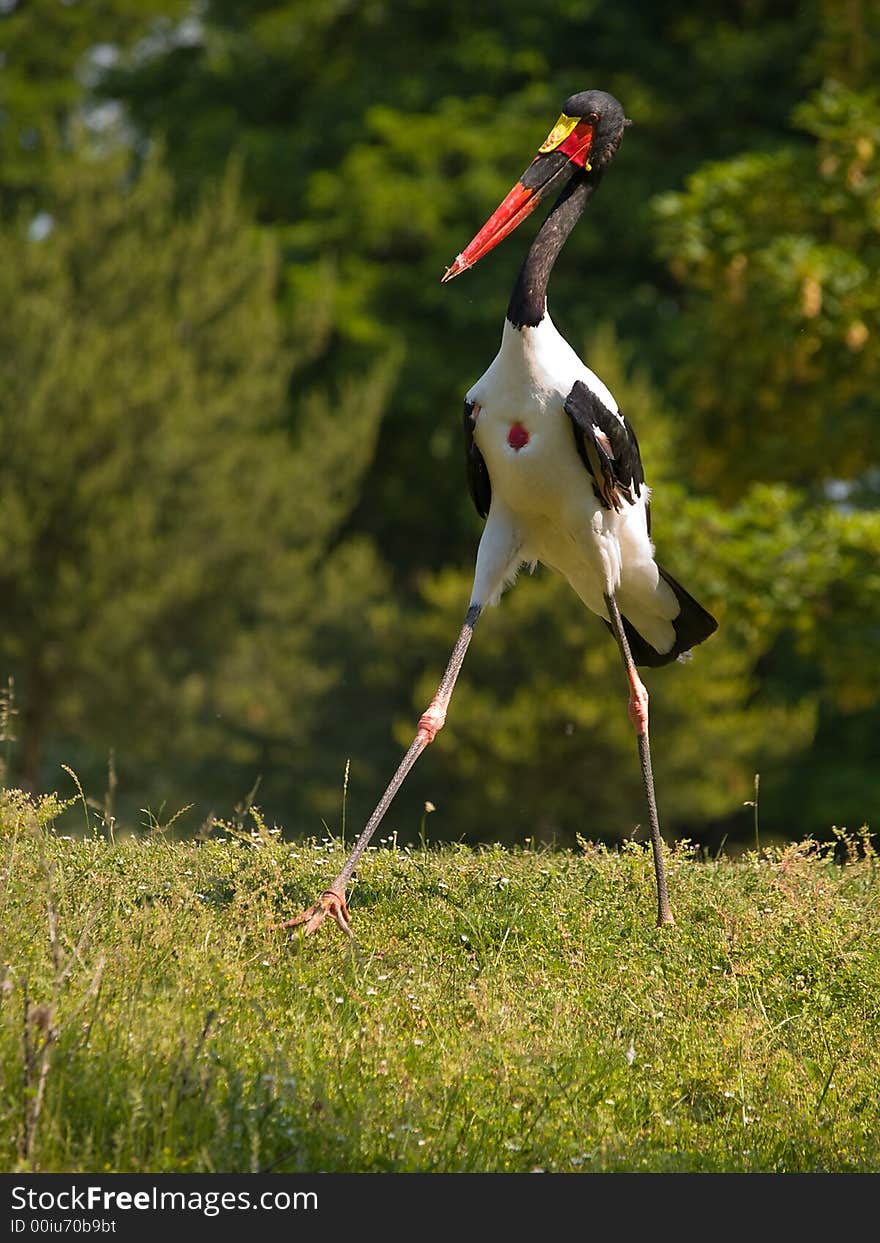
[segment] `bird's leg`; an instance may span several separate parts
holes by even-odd
[[[669,901],[662,851],[662,844],[652,771],[648,726],[648,693],[638,673],[632,657],[617,602],[613,594],[608,592],[604,598],[613,630],[620,650],[630,687],[629,714],[636,731],[642,774],[647,801],[657,888],[658,906],[658,926],[675,925]]]
[[[285,922],[282,927],[304,926],[306,936],[317,930],[329,914],[342,931],[351,936],[350,917],[346,902],[346,890],[360,858],[409,772],[420,755],[442,729],[455,685],[481,609],[480,605],[472,604],[468,610],[465,621],[437,691],[419,721],[417,732],[402,761],[337,877],[314,905],[299,915]]]

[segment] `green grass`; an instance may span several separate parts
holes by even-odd
[[[368,854],[351,898],[358,948],[327,924],[311,941],[277,930],[277,922],[313,900],[341,864],[342,850],[331,842],[285,845],[254,816],[252,835],[228,830],[203,843],[181,843],[156,835],[114,842],[96,834],[72,840],[53,828],[59,805],[0,794],[2,873],[0,1166],[6,1170],[125,1171],[867,1171],[880,1169],[880,889],[877,860],[864,838],[851,840],[845,864],[810,843],[704,862],[684,847],[667,859],[677,928],[655,929],[652,865],[644,847],[570,852],[458,848],[400,850],[389,842]]]

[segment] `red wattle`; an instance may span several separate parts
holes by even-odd
[[[588,122],[582,121],[560,145],[557,149],[568,156],[573,163],[582,168],[586,165],[591,147],[593,135],[593,126]]]

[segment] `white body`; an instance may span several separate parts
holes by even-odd
[[[604,594],[615,593],[621,612],[659,653],[670,651],[676,639],[671,621],[680,611],[675,595],[659,575],[647,529],[648,488],[643,486],[634,505],[624,504],[621,512],[604,508],[594,494],[591,477],[579,455],[564,403],[576,381],[584,382],[614,414],[619,410],[613,397],[598,377],[581,361],[545,314],[538,326],[516,329],[505,319],[501,348],[491,366],[466,396],[479,407],[473,437],[485,461],[492,485],[491,506],[478,553],[471,604],[495,603],[523,563],[543,562],[563,575],[587,607],[607,620]],[[510,428],[519,423],[529,434],[528,443],[518,450],[508,443]]]

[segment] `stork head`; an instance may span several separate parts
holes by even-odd
[[[471,267],[508,235],[551,193],[557,193],[576,175],[597,181],[618,150],[628,121],[620,104],[614,97],[604,91],[588,90],[571,96],[565,103],[560,116],[529,166],[490,218],[447,270],[442,280],[449,281]]]

